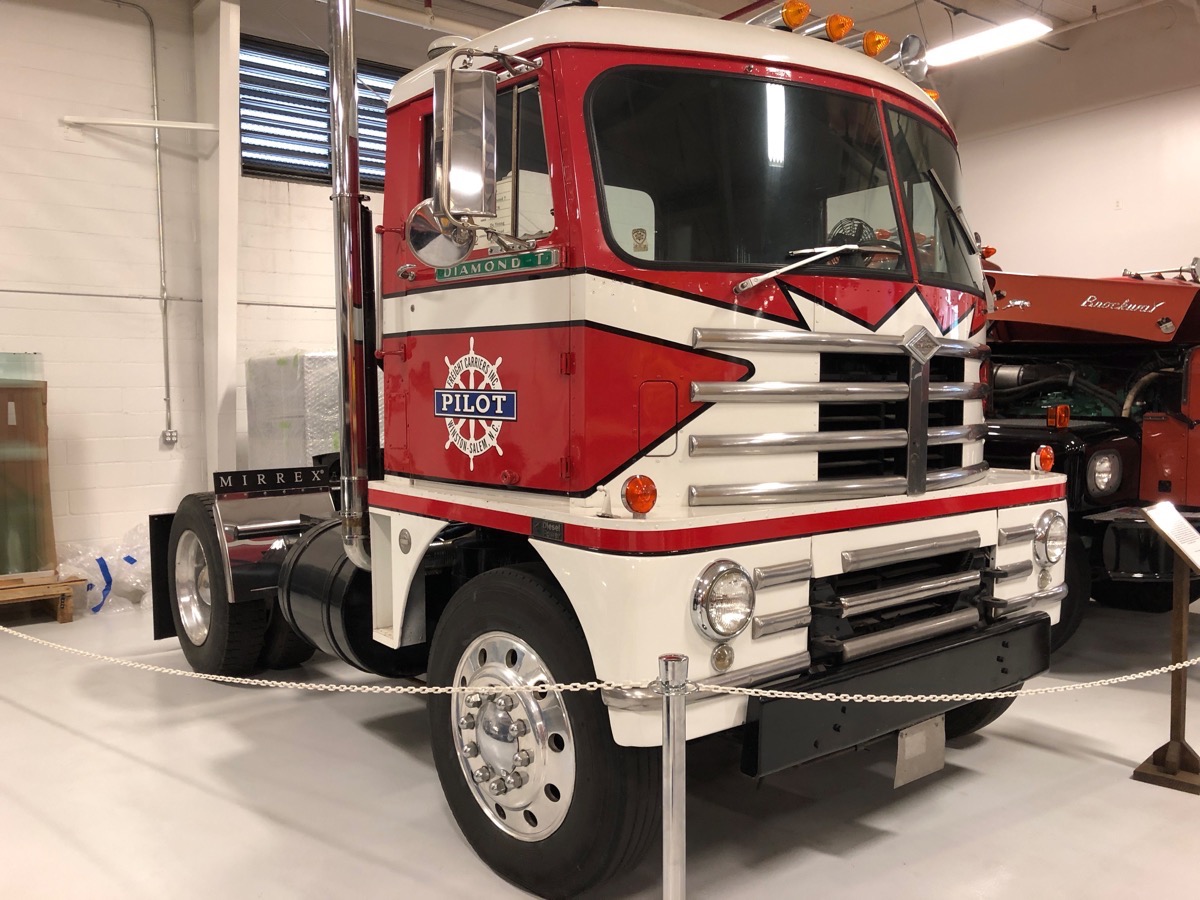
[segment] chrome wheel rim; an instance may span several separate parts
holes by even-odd
[[[184,532],[178,543],[175,556],[175,582],[177,602],[181,622],[187,637],[191,643],[198,646],[204,643],[208,635],[211,621],[212,605],[210,586],[210,570],[203,547],[197,535],[190,530]]]
[[[464,779],[482,810],[499,830],[521,841],[542,841],[559,829],[570,807],[575,784],[575,745],[563,695],[547,691],[519,692],[512,689],[553,683],[553,676],[535,651],[519,638],[497,630],[477,637],[466,649],[456,669],[454,683],[474,690],[453,696],[450,723]]]

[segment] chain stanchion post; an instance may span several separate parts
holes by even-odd
[[[1179,668],[1171,672],[1171,698],[1170,739],[1135,770],[1132,777],[1136,780],[1200,795],[1200,758],[1187,742],[1185,736],[1187,684],[1187,668]],[[1192,570],[1188,558],[1177,552],[1174,560],[1171,656],[1172,664],[1182,663],[1187,659],[1188,639],[1188,619]]]
[[[663,863],[663,900],[683,900],[686,892],[686,827],[685,823],[686,779],[686,705],[688,656],[676,654],[666,654],[659,657],[659,689],[663,695],[662,744]]]

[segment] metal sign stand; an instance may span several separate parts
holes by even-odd
[[[1135,769],[1132,776],[1135,780],[1200,795],[1200,758],[1185,739],[1187,681],[1188,669],[1181,668],[1171,672],[1171,701],[1170,740],[1154,752],[1148,759]],[[1191,572],[1195,563],[1195,544],[1200,543],[1200,535],[1168,504],[1157,504],[1156,507],[1171,507],[1155,516],[1153,506],[1147,511],[1150,522],[1176,551],[1174,563],[1171,656],[1172,664],[1182,663],[1187,659]]]
[[[663,696],[662,784],[663,840],[663,900],[683,900],[686,895],[686,837],[685,814],[686,786],[686,722],[685,709],[687,689],[688,656],[675,654],[666,654],[659,657],[659,687]]]

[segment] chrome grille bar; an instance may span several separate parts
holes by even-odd
[[[903,446],[907,443],[907,431],[903,429],[882,429],[873,431],[799,432],[729,435],[695,435],[689,438],[689,452],[691,456],[782,454],[798,452],[878,449]],[[932,427],[928,432],[930,446],[983,440],[987,431],[984,424]]]
[[[881,476],[877,477],[804,482],[776,482],[696,486],[689,487],[689,505],[693,507],[748,504],[753,505],[840,499],[860,499],[905,494],[907,489],[907,479],[903,476]],[[968,484],[981,479],[986,475],[989,464],[982,462],[968,466],[927,472],[927,490],[937,490]]]
[[[864,353],[902,355],[906,353],[901,337],[896,336],[814,333],[780,330],[764,330],[697,328],[693,332],[693,346],[698,349],[727,350],[747,350],[754,349],[771,351]],[[990,355],[987,345],[936,337],[938,347],[935,355],[972,359],[984,359]]]
[[[892,629],[845,640],[841,644],[841,658],[846,662],[924,640],[972,627],[980,622],[980,612],[974,608],[968,608]]]
[[[979,586],[981,582],[981,572],[975,570],[947,575],[941,575],[912,582],[868,591],[841,595],[836,598],[836,606],[831,609],[838,618],[846,618],[895,607],[922,600],[970,589]]]
[[[909,398],[909,385],[905,383],[817,382],[723,382],[692,382],[690,390],[690,400],[697,403],[730,402],[874,402],[901,401]],[[944,382],[930,385],[929,400],[977,400],[986,396],[989,388],[984,384]]]
[[[981,536],[977,530],[931,538],[918,538],[900,543],[859,549],[842,551],[841,558],[843,572],[852,572],[900,562],[906,562],[956,552],[975,549],[981,546]]]
[[[813,402],[828,401],[851,402],[870,402],[903,400],[908,398],[908,384],[890,383],[867,384],[855,382],[782,382],[692,382],[690,392],[690,401],[699,403],[718,402]]]

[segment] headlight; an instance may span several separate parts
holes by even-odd
[[[1094,453],[1089,460],[1087,468],[1087,479],[1089,492],[1095,497],[1101,497],[1115,492],[1120,486],[1122,473],[1120,456],[1115,452],[1109,451]]]
[[[1035,558],[1040,565],[1047,566],[1059,562],[1065,553],[1067,542],[1067,525],[1065,517],[1056,511],[1048,510],[1037,519],[1035,537],[1033,543]]]
[[[718,641],[726,640],[735,636],[743,630],[749,622],[754,608],[755,595],[752,578],[741,566],[729,560],[718,560],[707,567],[696,581],[692,599],[692,617],[697,628],[707,638]]]

